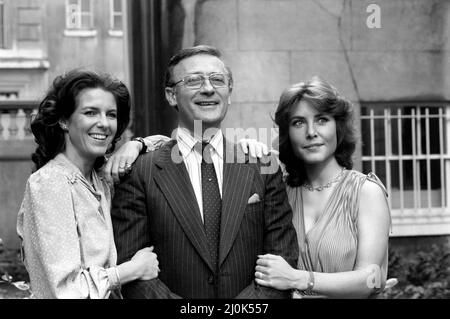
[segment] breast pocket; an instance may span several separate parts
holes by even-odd
[[[263,201],[259,201],[259,202],[248,204],[246,205],[245,212],[248,213],[256,213],[260,212],[262,215],[264,208],[264,203]]]

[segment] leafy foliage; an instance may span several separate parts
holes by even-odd
[[[405,257],[400,255],[395,251],[390,251],[389,261],[388,278],[394,277],[398,279],[399,283],[398,285],[383,292],[383,297],[391,299],[446,299],[450,298],[450,246],[447,244],[435,245],[431,245],[431,249],[419,251],[410,257]]]
[[[9,251],[4,248],[3,242],[0,237],[0,284],[1,291],[6,291],[17,290],[12,294],[15,296],[20,296],[17,298],[28,298],[31,293],[30,291],[29,278],[25,268],[20,261],[20,254],[15,251]]]

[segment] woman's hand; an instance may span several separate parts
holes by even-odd
[[[257,284],[270,287],[281,290],[294,289],[305,289],[307,288],[297,284],[302,280],[301,272],[292,268],[281,256],[267,254],[258,256],[257,265],[255,268],[255,280]]]
[[[128,141],[122,145],[119,149],[110,156],[107,162],[103,168],[104,173],[106,178],[110,180],[112,179],[114,183],[118,183],[121,177],[131,170],[132,165],[138,156],[140,151],[142,147],[141,143],[137,141]]]
[[[112,180],[114,183],[118,183],[120,180],[120,178],[130,171],[142,148],[142,144],[137,141],[129,141],[125,143],[115,152],[112,155],[108,160],[103,169],[105,176],[108,180]],[[150,152],[159,148],[166,142],[170,140],[170,138],[163,135],[154,135],[143,138],[147,147]]]
[[[153,246],[151,247],[147,247],[140,250],[136,252],[134,256],[130,260],[134,263],[137,270],[138,279],[143,280],[148,280],[153,279],[157,277],[160,270],[158,266],[159,264],[157,259],[157,255],[153,251]]]
[[[250,156],[253,157],[258,158],[262,158],[264,153],[265,156],[269,153],[267,145],[263,143],[253,139],[241,139],[237,142],[241,147],[243,152],[246,154],[250,153]]]

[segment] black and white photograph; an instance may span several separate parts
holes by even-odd
[[[155,300],[176,299],[163,305],[168,317],[189,318],[242,316],[262,318],[312,302],[317,306],[331,299],[450,299],[450,0],[0,0],[0,299],[92,299],[140,299],[156,306]]]

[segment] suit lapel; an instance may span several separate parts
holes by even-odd
[[[172,141],[161,148],[160,156],[155,163],[160,169],[155,171],[154,178],[155,182],[160,188],[182,228],[189,239],[200,255],[208,265],[212,269],[205,231],[195,195],[184,163],[183,163],[181,155],[175,141]],[[175,162],[172,158],[172,154],[179,156]]]
[[[248,161],[248,159],[237,146],[224,140],[224,155],[223,178],[222,212],[221,219],[219,259],[219,266],[225,259],[230,250],[238,232],[245,210],[250,193],[253,180],[253,176],[254,172],[249,165],[245,165]]]

